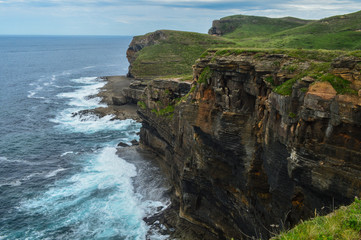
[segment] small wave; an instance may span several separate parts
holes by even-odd
[[[61,86],[57,85],[53,85],[53,87],[58,88],[76,88],[76,87],[69,85],[63,85]]]
[[[84,69],[90,69],[95,67],[97,66],[88,66],[86,67],[82,68]]]
[[[20,179],[15,179],[5,182],[0,183],[0,187],[5,186],[11,186],[13,187],[22,185],[22,183],[29,181],[31,179],[36,176],[42,174],[40,173],[33,173],[31,174],[26,176]]]
[[[57,175],[58,173],[67,170],[63,168],[62,168],[55,170],[51,172],[44,176],[47,178],[53,177]]]
[[[21,181],[19,180],[15,180],[13,181],[2,183],[0,183],[0,187],[5,186],[10,186],[14,187],[19,186],[21,185]]]
[[[38,85],[34,90],[29,90],[28,93],[30,93],[26,96],[29,98],[34,98],[35,95],[40,92],[43,88],[43,87]]]
[[[25,160],[12,159],[9,159],[5,157],[0,157],[0,162],[15,163],[20,164],[24,165],[22,164],[29,165],[39,165],[43,163],[34,162]]]
[[[71,151],[68,151],[70,152],[66,152],[60,155],[62,157],[63,157],[69,154],[73,154],[75,152]]]

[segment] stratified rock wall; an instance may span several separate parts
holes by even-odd
[[[315,82],[311,77],[304,77],[293,85],[291,95],[285,96],[273,92],[270,77],[278,84],[294,77],[295,73],[287,68],[297,61],[299,72],[311,63],[303,62],[283,54],[261,54],[253,52],[222,57],[212,54],[198,61],[194,67],[194,81],[189,94],[185,95],[190,86],[184,87],[181,82],[151,82],[145,90],[142,99],[144,106],[139,109],[139,114],[143,121],[141,132],[141,143],[155,151],[163,159],[162,164],[174,186],[175,200],[179,202],[179,215],[190,222],[208,229],[220,239],[242,239],[251,236],[266,239],[278,232],[314,215],[315,209],[321,214],[329,212],[341,204],[350,203],[355,196],[360,196],[361,180],[361,98],[355,95],[338,95],[329,82]],[[347,60],[337,59],[332,66],[332,72],[348,79],[356,89],[361,77],[359,59],[352,58]],[[174,111],[161,115],[159,109],[174,104]]]

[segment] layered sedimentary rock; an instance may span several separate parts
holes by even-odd
[[[196,225],[206,228],[218,239],[242,239],[248,236],[254,236],[265,239],[278,232],[314,215],[315,210],[322,214],[329,212],[341,204],[350,203],[355,196],[360,196],[361,180],[361,98],[353,93],[360,88],[361,72],[360,59],[350,57],[334,59],[330,72],[351,82],[352,94],[340,95],[328,81],[315,81],[315,77],[305,76],[294,82],[290,95],[282,95],[274,92],[275,86],[293,78],[315,64],[313,61],[301,61],[286,54],[279,54],[247,52],[226,56],[218,56],[211,51],[208,56],[198,61],[194,67],[194,81],[192,85],[182,82],[158,80],[148,83],[141,98],[138,112],[143,121],[141,132],[141,144],[155,151],[162,159],[162,164],[174,187],[174,198],[179,204],[179,216]],[[296,63],[297,69],[292,68]]]

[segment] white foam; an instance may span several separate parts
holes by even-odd
[[[75,152],[71,151],[67,151],[69,152],[65,152],[59,156],[61,156],[61,157],[65,156],[69,154],[73,154]]]
[[[78,114],[74,116],[74,114],[82,110],[93,109],[99,107],[106,107],[106,105],[99,103],[101,99],[97,97],[89,98],[89,95],[95,96],[99,91],[99,89],[105,85],[105,81],[101,81],[99,78],[93,77],[83,77],[85,78],[74,79],[71,81],[81,84],[76,91],[61,93],[57,95],[60,98],[69,99],[68,104],[71,107],[64,110],[58,114],[55,119],[51,119],[52,122],[59,124],[58,127],[76,132],[92,133],[105,130],[126,130],[132,126],[140,127],[141,125],[132,120],[127,120],[121,121],[117,120],[113,120],[114,116],[110,115],[100,118],[90,113],[88,114]]]
[[[85,84],[91,84],[98,83],[102,80],[100,78],[96,77],[83,77],[76,79],[72,79],[71,81],[76,83]],[[104,84],[106,83],[103,80]]]
[[[86,67],[82,68],[84,69],[90,69],[95,67],[97,66],[88,66]]]
[[[77,91],[61,93],[57,95],[60,98],[69,98],[70,100],[67,105],[79,107],[79,109],[86,109],[98,107],[104,107],[107,105],[101,104],[100,105],[101,98],[97,97],[91,98],[88,96],[95,95],[98,93],[100,88],[104,86],[104,83],[94,83],[90,85],[83,86],[76,90]]]
[[[26,96],[29,98],[35,98],[34,96],[42,90],[44,88],[41,86],[37,85],[37,87],[33,90],[29,90],[28,93],[30,93]],[[37,98],[39,98],[38,96]]]
[[[55,186],[42,195],[37,198],[25,201],[20,205],[22,210],[31,212],[31,214],[45,214],[51,216],[62,216],[55,219],[56,224],[52,224],[46,231],[38,233],[41,237],[45,237],[47,232],[66,227],[72,227],[74,236],[68,236],[72,238],[85,239],[90,237],[86,234],[92,233],[92,238],[111,238],[115,236],[127,236],[127,239],[145,239],[145,235],[147,231],[147,227],[142,220],[144,213],[138,198],[135,196],[131,178],[137,175],[135,166],[116,156],[116,148],[112,147],[106,147],[95,156],[88,156],[88,165],[83,171],[73,176],[68,179],[57,182]]]
[[[140,127],[140,124],[135,121],[131,119],[125,120],[111,120],[115,117],[112,115],[108,115],[101,118],[97,116],[92,114],[80,116],[79,114],[73,117],[73,113],[77,110],[73,109],[68,109],[63,112],[55,119],[51,120],[52,122],[60,124],[58,127],[69,131],[76,132],[80,132],[90,134],[100,131],[126,130],[133,126]]]
[[[29,94],[26,96],[29,98],[41,99],[45,99],[44,97],[34,96],[44,90],[44,87],[48,88],[49,86],[53,86],[56,80],[57,80],[57,76],[55,75],[50,76],[52,77],[45,77],[43,76],[34,83],[31,83],[28,85],[32,86],[36,86],[35,89],[31,90],[28,91]]]

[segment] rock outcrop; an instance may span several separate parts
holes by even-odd
[[[305,61],[283,54],[275,54],[264,52],[244,52],[221,57],[211,51],[208,56],[198,61],[194,67],[194,81],[192,85],[183,82],[169,81],[154,81],[149,83],[141,97],[138,113],[143,123],[140,135],[140,144],[155,151],[162,159],[161,163],[174,188],[174,201],[179,207],[179,216],[196,225],[208,229],[217,239],[245,239],[249,236],[266,239],[279,231],[297,224],[300,219],[306,219],[314,215],[315,211],[326,214],[341,204],[349,204],[355,196],[360,196],[361,184],[361,97],[354,94],[339,95],[334,87],[327,81],[316,81],[316,75],[312,74],[298,78],[290,88],[290,94],[279,94],[280,90],[274,86],[295,78],[316,64],[315,60]],[[330,72],[335,76],[348,80],[353,92],[359,91],[361,76],[360,58],[339,58],[332,63]]]

